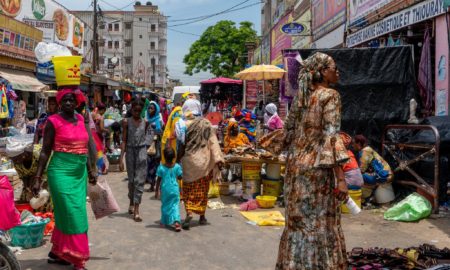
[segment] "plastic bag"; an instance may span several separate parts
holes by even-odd
[[[220,194],[219,188],[219,184],[218,183],[214,183],[210,182],[210,187],[208,193],[208,198],[218,198]]]
[[[35,49],[35,53],[37,60],[41,63],[45,63],[51,61],[54,56],[72,56],[72,55],[69,49],[64,46],[54,43],[39,42],[36,47]]]
[[[250,200],[246,202],[241,204],[240,207],[240,211],[249,211],[258,209],[258,205],[256,200]]]
[[[7,176],[0,176],[0,206],[1,204],[0,211],[0,230],[8,230],[16,226],[21,225],[20,217],[20,213],[18,211],[15,207],[14,202],[14,191],[11,185]]]
[[[384,218],[387,220],[401,221],[405,221],[410,222],[419,220],[427,217],[431,214],[432,208],[431,203],[425,198],[417,193],[413,193],[389,209],[384,213]]]
[[[118,204],[108,184],[104,178],[100,177],[98,180],[96,185],[88,185],[88,193],[90,200],[91,206],[94,213],[96,220],[101,218],[109,215],[116,212],[120,211]]]

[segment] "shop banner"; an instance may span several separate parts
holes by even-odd
[[[69,13],[67,9],[52,0],[16,0],[12,1],[0,0],[0,8],[3,13],[8,16],[24,22],[39,21],[44,21],[44,23],[39,29],[51,27],[50,25],[46,25],[45,22],[51,21],[54,22],[54,42],[74,49],[79,52],[83,52],[83,41],[84,23],[73,15]]]
[[[348,36],[346,40],[347,47],[353,47],[378,37],[389,33],[410,25],[412,25],[422,21],[430,19],[445,13],[444,5],[444,0],[427,0],[403,10],[384,19],[376,23],[366,27],[355,33]]]
[[[262,64],[270,64],[270,51],[271,43],[270,34],[269,32],[262,40]]]
[[[43,33],[43,40],[41,41],[48,42],[54,42],[55,40],[55,23],[52,21],[33,20],[31,19],[23,19],[23,22],[29,25],[42,31]]]
[[[446,116],[450,114],[448,113],[449,107],[449,77],[449,66],[448,62],[449,56],[448,37],[447,24],[445,16],[446,15],[436,18],[435,28],[436,26],[436,33],[441,33],[435,36],[436,45],[435,50],[435,80],[436,94],[435,99],[436,105],[435,112],[436,116]]]
[[[256,81],[246,81],[246,93],[245,91],[246,97],[246,105],[245,103],[246,108],[251,109],[252,109],[256,106],[257,102],[258,94],[258,82]]]
[[[348,17],[349,27],[351,27],[356,24],[359,24],[366,19],[365,17],[375,11],[381,8],[394,1],[395,0],[350,0],[349,3],[349,12]]]
[[[292,42],[292,37],[281,30],[284,25],[293,21],[292,14],[290,13],[285,16],[272,28],[271,35],[271,64],[274,65],[282,64],[282,50],[285,49],[291,48]]]
[[[335,29],[346,21],[346,0],[312,0],[312,30],[315,41]]]
[[[310,12],[310,9],[293,22],[299,23],[305,26],[305,30],[303,32],[301,36],[293,36],[292,39],[292,48],[297,49],[306,49],[310,47],[311,43],[311,11]]]

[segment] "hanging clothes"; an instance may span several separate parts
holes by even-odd
[[[434,99],[432,66],[430,36],[428,28],[425,32],[424,39],[419,66],[418,80],[417,84],[419,89],[423,107],[425,110],[427,115],[431,115],[433,109]]]
[[[7,96],[6,87],[4,83],[1,87],[1,91],[0,96],[1,94],[0,114],[0,119],[4,119],[9,117],[8,101]]]

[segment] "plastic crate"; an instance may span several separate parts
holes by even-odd
[[[47,218],[38,223],[33,223],[21,225],[9,230],[9,233],[11,237],[11,246],[19,246],[26,249],[38,247],[42,245],[42,241],[44,236],[44,231],[46,226],[51,220]]]

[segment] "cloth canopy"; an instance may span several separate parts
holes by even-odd
[[[241,85],[242,83],[242,81],[240,80],[236,80],[228,78],[222,77],[217,77],[219,78],[215,78],[207,80],[202,81],[201,84],[214,84],[218,83],[227,84],[237,84]]]
[[[18,90],[32,92],[41,92],[50,88],[36,79],[33,73],[24,71],[11,70],[2,68],[0,68],[0,77],[2,77],[9,82],[14,90]]]

